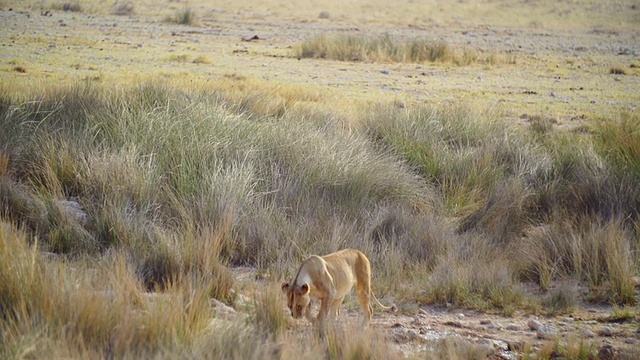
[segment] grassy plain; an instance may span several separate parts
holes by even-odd
[[[400,352],[409,357],[476,359],[494,356],[593,358],[609,344],[620,358],[637,356],[640,259],[640,54],[640,11],[638,1],[396,1],[331,1],[307,3],[280,0],[209,2],[202,1],[70,2],[0,0],[1,41],[0,79],[0,358],[301,358],[392,358]],[[399,305],[400,315],[382,315],[367,332],[339,325],[324,338],[289,319],[277,287],[306,255],[327,253],[346,247],[362,248],[372,260],[376,294]],[[425,321],[424,312],[475,311],[523,320],[531,316],[572,318],[576,325],[550,337],[528,332],[492,335],[509,343],[498,350],[479,341],[490,329],[483,328],[472,342],[441,332],[429,339],[428,321],[413,334],[400,328]],[[612,335],[580,331],[594,327],[581,314],[596,304],[612,314],[596,320],[617,324]],[[228,316],[213,298],[232,306],[238,312]],[[347,299],[348,315],[358,308],[355,299]],[[247,268],[251,276],[239,280]]]

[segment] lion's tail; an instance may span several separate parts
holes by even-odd
[[[372,297],[379,306],[385,310],[396,312],[397,310],[397,306],[394,304],[389,305],[391,306],[386,306],[380,303],[380,302],[375,295],[372,289],[371,291],[371,295]]]

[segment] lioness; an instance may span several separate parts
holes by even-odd
[[[383,309],[396,311],[395,304],[388,307],[381,304],[375,296],[371,288],[371,267],[368,258],[360,251],[353,249],[345,249],[321,257],[312,255],[302,263],[293,281],[282,283],[282,289],[288,300],[288,306],[293,317],[299,319],[304,315],[310,322],[315,323],[311,313],[311,297],[321,301],[321,307],[317,317],[318,325],[323,327],[329,314],[334,318],[340,313],[340,307],[344,298],[351,290],[355,283],[356,291],[364,313],[363,326],[367,325],[371,319],[373,311],[370,301],[372,297]]]

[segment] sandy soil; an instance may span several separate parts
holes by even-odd
[[[107,82],[132,82],[152,77],[185,81],[214,82],[231,78],[252,78],[272,83],[274,87],[282,83],[309,86],[365,101],[392,99],[411,102],[436,104],[443,101],[462,101],[507,109],[514,119],[526,119],[532,116],[544,116],[563,124],[572,124],[586,118],[601,116],[620,109],[636,109],[640,99],[640,26],[622,29],[592,26],[577,30],[539,28],[532,25],[521,27],[470,24],[455,17],[447,23],[431,19],[398,24],[395,17],[385,23],[373,12],[360,22],[346,16],[324,19],[304,13],[289,17],[267,12],[265,6],[238,5],[236,10],[194,8],[201,14],[198,27],[165,22],[166,14],[119,16],[97,13],[0,7],[0,23],[3,29],[0,39],[0,81],[21,82],[30,86],[44,81],[57,82],[79,79]],[[297,59],[292,56],[292,47],[313,35],[336,32],[363,33],[388,33],[402,37],[424,37],[443,40],[455,47],[466,47],[514,60],[495,64],[475,64],[464,66],[449,64],[355,63],[318,59]],[[622,68],[626,74],[609,74],[612,67]],[[251,42],[242,39],[256,36]],[[632,13],[640,10],[627,8]]]

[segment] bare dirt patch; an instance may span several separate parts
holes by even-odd
[[[528,311],[517,311],[510,316],[493,313],[485,313],[474,310],[435,305],[417,307],[413,310],[404,310],[398,313],[384,312],[374,306],[374,317],[370,325],[372,329],[384,334],[388,341],[392,345],[407,358],[420,358],[422,354],[428,354],[444,340],[450,338],[459,340],[481,349],[495,359],[518,359],[527,354],[534,354],[544,348],[558,345],[582,344],[595,352],[612,350],[615,354],[636,354],[640,343],[640,319],[636,315],[628,319],[618,319],[614,317],[614,307],[610,305],[581,304],[572,312],[560,315],[541,315]],[[255,268],[233,268],[240,299],[235,307],[241,309],[251,302],[252,295],[257,289],[265,287],[267,282],[260,280]],[[337,326],[349,329],[360,322],[362,315],[354,295],[346,298]],[[291,333],[313,333],[312,326],[307,319],[292,322]],[[238,316],[244,316],[242,310],[238,310]],[[284,297],[281,305],[286,308]],[[223,312],[223,319],[228,312]],[[398,304],[402,309],[404,304]]]

